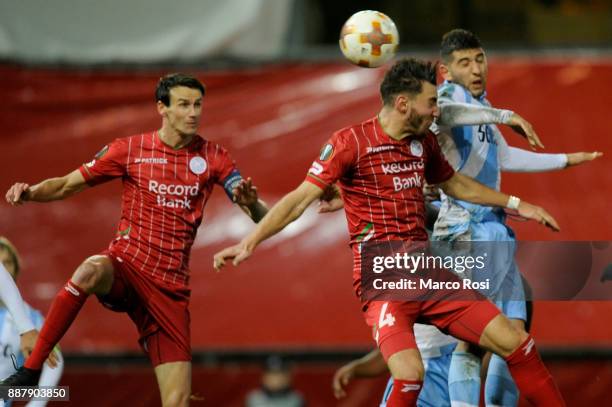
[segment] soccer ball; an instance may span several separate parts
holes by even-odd
[[[351,62],[359,66],[372,68],[381,66],[394,57],[399,43],[399,35],[395,23],[386,15],[380,12],[371,10],[366,10],[355,13],[347,20],[341,30],[339,42],[341,50],[345,57]]]

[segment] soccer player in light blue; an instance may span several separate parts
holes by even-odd
[[[22,365],[27,355],[32,351],[38,332],[43,323],[43,318],[40,312],[32,308],[23,301],[15,284],[17,278],[20,271],[20,258],[15,248],[5,237],[0,237],[0,377],[6,377],[14,372],[14,362],[18,366]],[[55,351],[50,356],[48,363],[44,368],[38,386],[57,386],[63,370],[63,361],[59,351]],[[46,401],[40,400],[28,402],[27,407],[41,407],[47,405]],[[11,406],[11,402],[4,402],[5,407]],[[4,401],[0,400],[0,407]]]
[[[454,127],[440,120],[438,124],[438,140],[449,162],[458,171],[492,188],[500,190],[500,171],[531,172],[557,170],[590,161],[602,155],[598,152],[565,154],[541,154],[508,146],[495,124],[469,125]],[[526,307],[520,275],[514,260],[514,233],[505,223],[505,211],[456,200],[441,193],[441,205],[439,215],[434,227],[433,240],[458,241],[507,242],[508,244],[498,244],[495,249],[506,246],[508,261],[502,261],[495,265],[493,280],[497,285],[490,293],[490,297],[515,325],[525,329]],[[478,108],[491,106],[486,98],[487,60],[480,41],[472,32],[456,28],[444,35],[442,41],[440,71],[445,81],[438,89],[438,102],[442,109],[447,104],[466,103]],[[451,405],[466,407],[478,407],[480,391],[480,359],[469,351],[466,343],[459,343],[452,357],[449,373],[449,390]],[[516,406],[518,402],[518,392],[505,363],[501,358],[493,355],[489,364],[485,388],[485,402],[487,406]],[[524,120],[510,111],[501,111],[501,115],[491,122],[512,125]],[[508,203],[508,208],[516,208],[521,200],[512,196]],[[522,123],[522,130],[532,131],[530,125]],[[541,144],[537,138],[532,136],[530,144]]]

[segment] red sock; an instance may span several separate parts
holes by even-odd
[[[46,317],[45,322],[40,332],[33,351],[24,364],[26,368],[38,370],[42,369],[43,364],[55,346],[63,336],[72,323],[89,295],[69,280],[56,296]]]
[[[506,358],[507,364],[521,395],[531,402],[535,406],[557,407],[566,405],[552,377],[542,361],[535,347],[535,342],[530,335],[511,355]]]
[[[404,380],[394,379],[392,391],[387,401],[386,406],[389,407],[416,407],[418,396],[424,381],[410,380]]]

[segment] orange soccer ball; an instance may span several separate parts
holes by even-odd
[[[351,62],[359,66],[372,68],[381,66],[394,57],[399,44],[399,35],[395,23],[386,15],[380,12],[371,10],[364,10],[356,13],[347,20],[341,30],[339,42],[341,50],[345,57]]]

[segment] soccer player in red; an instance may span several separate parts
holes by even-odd
[[[7,201],[14,206],[29,201],[44,202],[67,198],[87,188],[120,177],[123,183],[121,216],[116,237],[104,252],[86,259],[78,268],[53,302],[33,352],[22,368],[1,384],[16,386],[35,385],[43,362],[69,327],[90,294],[95,294],[104,305],[113,310],[127,312],[138,328],[141,346],[154,367],[164,406],[187,406],[191,393],[191,365],[189,299],[189,260],[191,247],[202,219],[202,212],[215,184],[222,185],[228,195],[257,223],[265,214],[268,208],[259,199],[250,179],[244,181],[227,151],[216,143],[204,139],[197,134],[205,89],[196,78],[182,74],[171,74],[160,79],[156,91],[157,108],[163,123],[159,130],[114,140],[100,151],[93,160],[63,177],[48,179],[32,186],[22,183],[15,183],[6,194]]]
[[[453,171],[441,152],[435,136],[428,129],[438,112],[434,65],[413,59],[406,59],[398,62],[387,72],[380,88],[383,106],[377,116],[362,123],[339,130],[331,138],[312,165],[303,183],[279,201],[251,233],[238,244],[215,254],[214,267],[219,270],[229,258],[236,265],[248,258],[259,244],[299,217],[313,201],[323,196],[325,190],[337,182],[342,192],[355,262],[353,281],[358,297],[362,291],[359,248],[366,241],[394,241],[415,242],[428,240],[425,228],[425,207],[422,188],[425,182],[438,185],[447,194],[456,198],[484,205],[515,208],[523,217],[535,220],[557,230],[557,222],[543,209],[489,188]],[[534,347],[534,341],[527,333],[512,326],[491,302],[465,300],[472,292],[459,290],[440,301],[388,301],[362,300],[365,320],[373,329],[375,338],[394,379],[394,388],[386,406],[415,406],[422,383],[423,365],[415,343],[412,327],[417,319],[427,321],[453,336],[469,341],[498,354],[505,359],[522,394],[537,406],[564,406],[562,397]]]

